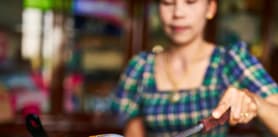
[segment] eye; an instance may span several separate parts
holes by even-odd
[[[199,0],[186,0],[186,3],[189,4],[193,4],[197,2]]]
[[[175,4],[174,0],[161,0],[160,3],[164,5],[169,5],[167,6],[174,5]]]

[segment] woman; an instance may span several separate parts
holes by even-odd
[[[274,134],[278,135],[278,127],[274,125],[278,120],[277,116],[278,112],[278,88],[277,86],[255,58],[249,54],[244,43],[240,42],[222,47],[215,45],[204,40],[204,29],[207,21],[213,18],[215,14],[217,6],[216,0],[159,0],[159,14],[166,36],[170,39],[171,43],[168,49],[162,52],[156,53],[151,53],[143,52],[133,58],[122,76],[118,87],[116,91],[115,102],[113,107],[119,111],[126,121],[125,137],[140,137],[149,136],[156,137],[172,136],[196,124],[202,119],[211,115],[215,118],[221,117],[230,108],[230,116],[229,123],[232,125],[247,123],[256,117],[260,118],[263,122]],[[195,136],[225,136],[228,124],[224,124],[205,134],[199,134]]]

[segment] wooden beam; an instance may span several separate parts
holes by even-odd
[[[273,12],[274,10],[274,0],[264,0],[264,5],[262,13],[262,23],[261,28],[262,44],[263,48],[262,62],[267,70],[269,70],[271,66],[270,65],[271,46],[272,45],[271,30],[272,26],[271,23],[274,16]]]

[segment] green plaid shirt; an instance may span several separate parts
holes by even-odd
[[[118,86],[115,92],[115,99],[113,105],[112,104],[113,109],[120,113],[125,122],[132,118],[139,116],[143,117],[148,136],[153,137],[172,137],[176,134],[195,125],[202,119],[211,115],[211,111],[215,108],[223,92],[231,85],[240,88],[245,88],[263,97],[267,97],[268,95],[278,93],[278,89],[275,83],[255,57],[251,56],[247,50],[245,43],[241,42],[223,47],[216,47],[213,52],[210,59],[210,63],[205,74],[205,77],[201,86],[193,89],[181,89],[178,93],[181,97],[179,101],[174,103],[169,100],[169,96],[171,95],[172,91],[158,91],[158,90],[154,76],[154,70],[155,54],[143,52],[134,57],[130,62],[122,76]],[[193,136],[204,137],[219,137],[226,136],[228,125],[227,122],[224,126],[220,126],[205,134],[200,133]]]

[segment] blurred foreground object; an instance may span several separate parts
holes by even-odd
[[[14,111],[13,106],[12,108],[12,103],[11,99],[9,95],[1,85],[0,88],[0,113],[1,111],[0,116],[0,123],[8,122],[13,120],[15,118]]]
[[[30,113],[31,114],[26,115],[25,120],[26,123],[25,123],[28,130],[31,134],[34,137],[48,137],[44,129],[43,128],[43,127],[39,118],[38,115]]]
[[[99,134],[101,135],[97,135],[93,136],[95,135],[92,136],[88,136],[91,137],[124,137],[122,135],[116,134]]]

